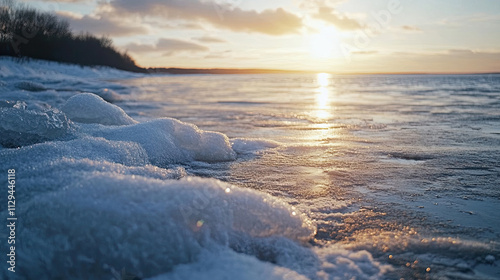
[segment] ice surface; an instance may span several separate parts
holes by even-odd
[[[41,84],[33,82],[27,81],[24,81],[16,83],[16,87],[20,89],[34,92],[43,91],[47,89]]]
[[[278,142],[270,140],[260,139],[252,139],[236,138],[231,140],[233,150],[237,153],[240,154],[244,154],[253,153],[257,151],[269,148],[275,148],[281,145]]]

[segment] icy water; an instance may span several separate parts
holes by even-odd
[[[1,275],[15,279],[67,277],[74,279],[118,279],[127,273],[150,279],[333,279],[500,279],[500,75],[350,75],[306,74],[145,76],[104,69],[92,69],[33,62],[21,64],[3,59],[0,64],[2,108],[2,171],[16,167],[19,194],[18,267],[21,272],[14,276],[4,269]],[[91,92],[103,97],[106,101],[81,92]],[[1,197],[1,204],[7,204],[6,197]]]

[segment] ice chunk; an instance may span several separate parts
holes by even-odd
[[[107,125],[125,125],[138,123],[130,117],[118,106],[106,102],[103,98],[91,93],[82,93],[71,97],[61,109],[72,121],[83,123],[95,123]]]
[[[7,147],[18,147],[55,139],[59,138],[67,134],[70,128],[70,123],[65,114],[54,109],[42,110],[27,110],[25,103],[19,102],[11,107],[2,107],[10,104],[5,102],[0,108],[0,145]]]

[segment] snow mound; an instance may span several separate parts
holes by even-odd
[[[94,136],[101,137],[111,140],[126,141],[139,143],[147,152],[150,160],[153,164],[165,164],[192,161],[216,162],[227,161],[231,161],[236,159],[236,154],[232,149],[227,136],[221,133],[205,131],[200,130],[196,126],[168,118],[163,118],[133,125],[114,127],[89,127],[89,133]]]
[[[83,123],[96,123],[106,125],[126,125],[138,123],[130,117],[118,106],[106,102],[103,98],[91,93],[81,93],[69,98],[65,105],[60,109],[73,121]]]
[[[258,279],[275,280],[308,280],[309,278],[294,271],[286,268],[259,261],[257,258],[243,254],[239,254],[229,250],[216,253],[208,252],[201,253],[200,261],[190,264],[185,264],[179,265],[170,273],[163,274],[147,280],[174,280],[193,279],[202,280],[225,279],[252,280]]]
[[[256,239],[272,236],[291,239],[287,245],[309,239],[314,233],[314,227],[306,217],[294,212],[290,206],[271,196],[251,190],[236,187],[212,179],[191,178],[164,181],[142,177],[109,173],[88,173],[83,180],[43,193],[23,202],[23,207],[19,209],[19,216],[23,217],[23,226],[19,227],[18,238],[24,242],[16,251],[16,258],[26,269],[21,268],[15,275],[27,279],[108,279],[112,268],[119,270],[123,267],[140,277],[150,277],[167,272],[179,264],[190,263],[197,259],[201,252],[215,248],[221,249],[242,239]],[[59,176],[64,170],[55,171],[50,176]]]

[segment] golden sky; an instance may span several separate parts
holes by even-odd
[[[257,68],[305,70],[340,73],[404,72],[500,72],[500,1],[496,0],[418,0],[249,0],[106,0],[46,0],[42,1],[25,1],[28,5],[44,10],[50,10],[67,19],[75,32],[87,31],[99,35],[109,36],[120,50],[126,50],[142,67],[231,68]]]

